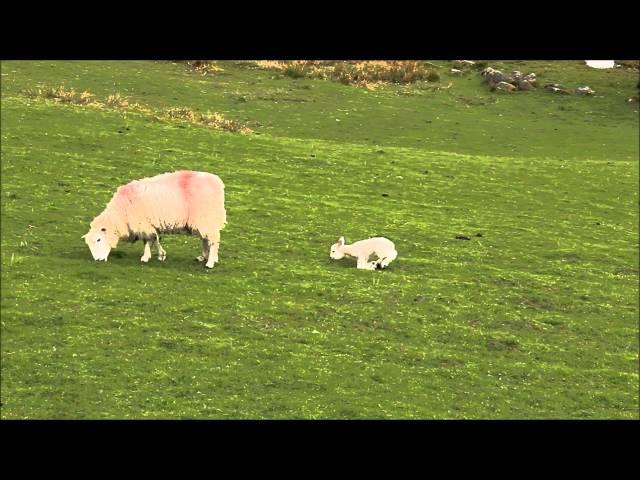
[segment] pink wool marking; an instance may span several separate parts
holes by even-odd
[[[130,183],[126,185],[121,187],[120,187],[118,192],[120,196],[124,199],[131,200],[133,196],[134,187],[133,183]]]
[[[187,209],[187,212],[190,212],[192,208],[193,198],[193,193],[190,188],[194,174],[194,172],[188,171],[184,171],[179,174],[179,179],[178,183],[183,195]]]

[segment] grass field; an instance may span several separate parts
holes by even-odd
[[[439,62],[442,88],[427,82],[369,90],[326,80],[294,79],[234,62],[220,62],[221,72],[204,76],[171,62],[92,62],[2,61],[1,118],[1,308],[1,415],[3,419],[197,418],[202,419],[545,419],[550,418],[639,419],[639,213],[639,108],[625,99],[637,93],[638,71],[593,70],[577,62],[489,62],[494,68],[537,72],[540,82],[591,86],[596,97],[558,96],[544,91],[492,94],[476,72],[464,77],[447,77],[448,62]],[[193,259],[199,252],[200,239],[181,235],[163,237],[168,261],[141,264],[142,243],[121,243],[106,262],[95,263],[81,238],[118,186],[130,180],[178,169],[207,170],[225,181],[228,225],[222,232],[219,264],[209,271]],[[341,234],[350,242],[379,234],[394,240],[400,256],[385,271],[357,271],[354,260],[330,261],[328,248]],[[26,96],[25,90],[61,86],[105,97],[117,93],[146,107],[146,112],[64,104]],[[251,126],[252,134],[232,133],[154,117],[153,113],[171,107],[217,112]]]

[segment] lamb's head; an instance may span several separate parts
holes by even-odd
[[[89,232],[82,236],[89,248],[95,261],[104,261],[106,262],[111,249],[117,247],[119,236],[114,227],[112,222],[107,217],[99,216],[91,223]]]
[[[345,255],[344,251],[343,250],[345,243],[344,237],[341,236],[337,242],[331,246],[330,253],[330,258],[335,259],[342,259]]]

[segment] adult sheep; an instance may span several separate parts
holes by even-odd
[[[144,240],[144,251],[141,261],[147,263],[151,256],[150,244],[154,243],[158,251],[158,259],[163,262],[166,258],[166,252],[160,244],[160,233],[198,233],[202,239],[202,255],[196,258],[200,261],[206,260],[206,267],[212,268],[218,260],[220,233],[226,222],[226,212],[224,206],[224,184],[219,177],[210,173],[190,171],[179,171],[133,181],[118,188],[105,210],[91,222],[89,232],[83,237],[96,261],[107,261],[110,250],[116,247],[120,239],[134,241],[140,239]]]

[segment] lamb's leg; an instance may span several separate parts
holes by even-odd
[[[368,259],[364,257],[358,257],[357,264],[357,268],[360,269],[373,270],[376,268],[375,265],[376,261],[368,261]]]
[[[209,255],[209,248],[210,250],[209,243],[207,239],[208,238],[202,238],[202,254],[197,257],[196,258],[197,261],[201,262],[207,259]]]
[[[142,258],[141,256],[141,261],[145,263],[147,263],[149,260],[151,256],[151,251],[150,244],[151,244],[150,240],[146,239],[144,239],[144,250]]]
[[[209,244],[209,252],[206,267],[213,268],[214,264],[219,261],[218,256],[218,252],[220,240],[220,232],[216,230],[216,232],[208,236],[207,237]]]
[[[154,242],[158,252],[158,260],[163,261],[166,259],[166,251],[161,247],[160,242],[159,236],[156,235],[155,240]]]
[[[398,254],[396,250],[393,250],[393,251],[389,253],[383,258],[379,262],[379,268],[385,268],[396,258]]]

